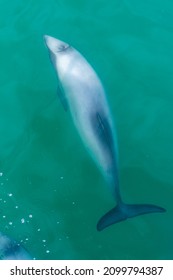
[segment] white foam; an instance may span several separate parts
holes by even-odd
[[[23,217],[21,220],[21,223],[25,223],[25,219]]]

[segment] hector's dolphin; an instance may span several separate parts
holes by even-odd
[[[0,232],[0,259],[3,260],[32,260],[32,259],[28,252],[16,241],[12,239]]]
[[[100,168],[111,189],[116,201],[116,207],[111,210],[100,219],[97,225],[97,229],[101,230],[110,225],[138,215],[154,212],[165,212],[163,208],[153,205],[146,204],[132,205],[126,204],[122,201],[119,189],[118,171],[117,150],[116,139],[113,127],[112,120],[102,84],[94,70],[80,53],[68,44],[49,36],[45,35],[44,38],[49,51],[50,57],[57,74],[60,89],[59,93],[61,102],[66,110],[70,110],[73,120],[78,130],[83,141]]]

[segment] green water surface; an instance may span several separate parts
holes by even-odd
[[[0,231],[18,240],[37,259],[173,259],[173,82],[173,2],[169,0],[94,0],[50,0],[26,1],[18,0],[10,1],[0,0],[0,174]],[[57,81],[43,41],[43,34],[51,35],[71,44],[82,53],[95,69],[103,82],[117,129],[119,149],[120,186],[123,198],[127,203],[152,203],[166,208],[166,213],[140,216],[112,226],[101,232],[97,232],[96,225],[99,218],[114,206],[114,200],[97,167],[88,154],[73,124],[70,114],[64,111],[57,96]]]

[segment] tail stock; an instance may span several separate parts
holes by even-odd
[[[102,217],[99,221],[97,225],[97,230],[100,231],[109,226],[115,223],[117,223],[127,219],[130,218],[140,215],[157,212],[163,212],[167,211],[163,208],[158,206],[147,204],[128,204],[120,203],[122,204],[118,205],[112,209]]]

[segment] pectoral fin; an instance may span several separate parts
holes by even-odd
[[[66,112],[68,111],[68,106],[69,108],[68,104],[65,94],[60,84],[58,84],[57,94],[58,94],[60,101],[63,107]]]

